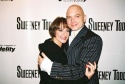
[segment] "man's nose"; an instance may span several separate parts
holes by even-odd
[[[74,22],[76,20],[73,18],[71,18],[71,22]]]

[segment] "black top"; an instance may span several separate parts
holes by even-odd
[[[40,51],[45,53],[51,61],[56,62],[62,63],[63,64],[67,64],[67,58],[63,50],[63,47],[61,47],[61,48],[50,39],[46,40],[45,41],[45,42],[41,44],[39,44],[39,47]]]
[[[67,62],[67,57],[64,52],[63,46],[63,44],[61,48],[50,39],[46,39],[44,43],[40,44],[39,45],[40,55],[42,51],[43,52],[44,52],[49,59],[54,62],[62,63],[63,65],[67,64],[68,60]],[[79,80],[79,84],[81,81],[81,84],[86,84],[84,83],[88,81],[88,80],[86,76],[78,80],[63,80],[60,79],[60,80],[55,79],[50,77],[46,72],[42,71],[41,72],[39,67],[40,77],[40,84],[70,84],[70,83],[74,84],[78,84],[78,82]]]

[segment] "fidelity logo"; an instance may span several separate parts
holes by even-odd
[[[0,52],[14,52],[15,50],[15,46],[17,45],[0,45]]]

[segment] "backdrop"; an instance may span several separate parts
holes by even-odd
[[[73,4],[77,4],[83,7],[84,11],[87,16],[86,26],[92,30],[94,32],[98,34],[102,37],[103,41],[103,47],[101,55],[99,62],[98,71],[99,69],[99,76],[100,84],[125,84],[125,47],[124,42],[125,44],[125,0],[0,0],[0,84],[38,84],[39,82],[39,77],[37,69],[37,59],[39,51],[38,50],[38,45],[39,43],[43,43],[45,39],[49,38],[48,30],[49,26],[54,19],[58,16],[62,16],[65,17],[65,14],[68,7]]]

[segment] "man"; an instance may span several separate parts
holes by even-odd
[[[69,38],[69,43],[65,46],[65,50],[67,57],[68,61],[68,65],[63,65],[60,63],[52,62],[45,56],[39,60],[42,61],[39,63],[42,71],[46,71],[52,77],[57,79],[68,80],[75,80],[79,79],[84,76],[85,76],[85,70],[86,64],[90,63],[88,62],[92,63],[96,62],[97,66],[99,60],[102,48],[102,41],[101,37],[90,30],[85,26],[86,18],[86,17],[82,8],[78,5],[71,5],[68,9],[66,13],[67,25],[68,23],[69,28],[71,28],[72,32],[71,31],[71,36]],[[94,74],[87,84],[99,84],[98,73],[97,69],[96,69]],[[75,35],[75,37],[72,36]]]

